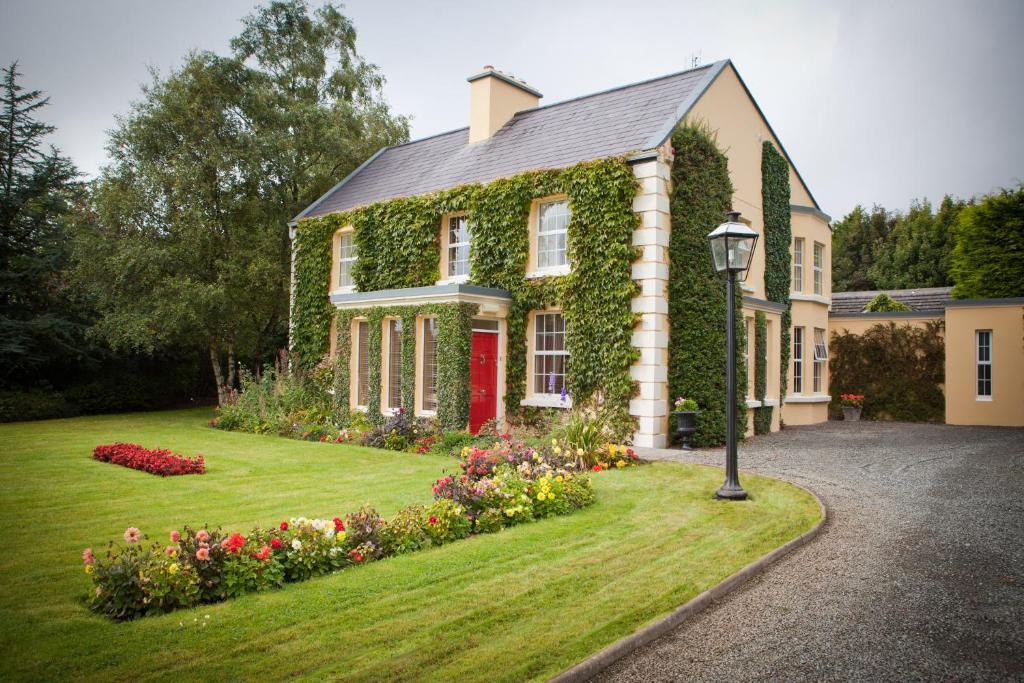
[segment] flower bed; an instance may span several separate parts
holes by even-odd
[[[505,438],[486,449],[466,449],[460,461],[460,473],[445,475],[433,485],[434,502],[429,506],[409,505],[387,521],[368,505],[342,518],[324,519],[291,518],[272,528],[255,528],[245,534],[206,528],[171,531],[168,543],[146,543],[139,529],[130,526],[125,532],[123,545],[111,543],[102,559],[87,548],[83,553],[84,566],[94,585],[88,600],[92,609],[119,621],[219,601],[247,593],[267,590],[368,562],[458,540],[477,533],[485,533],[551,516],[568,514],[593,503],[591,476],[556,446],[539,450]],[[613,467],[639,462],[624,452]]]
[[[194,458],[188,458],[174,453],[167,449],[148,449],[136,444],[122,443],[95,446],[93,453],[94,459],[135,469],[162,476],[171,476],[191,474],[204,474],[206,470],[203,456],[199,455]]]

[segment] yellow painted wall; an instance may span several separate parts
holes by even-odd
[[[946,309],[946,422],[950,424],[973,425],[1024,426],[1024,303],[1011,305],[971,306],[951,306]],[[980,400],[977,396],[976,373],[976,330],[992,330],[992,400]]]
[[[474,143],[488,139],[518,112],[538,107],[539,98],[496,77],[490,76],[477,79],[470,82],[470,123],[469,142]]]
[[[888,315],[880,313],[856,317],[830,317],[828,323],[829,335],[835,333],[839,334],[850,333],[861,335],[876,324],[885,324],[892,322],[899,326],[908,325],[915,328],[925,328],[928,323],[944,319],[942,314],[931,316],[925,315],[912,317]]]

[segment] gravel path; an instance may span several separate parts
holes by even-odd
[[[950,680],[1024,680],[1024,429],[928,425],[830,422],[822,425],[790,428],[740,447],[741,482],[743,470],[775,475],[806,487],[825,501],[830,517],[823,534],[676,630],[616,663],[596,679],[606,681],[752,680],[875,681]],[[722,450],[649,452],[646,456],[721,465]]]

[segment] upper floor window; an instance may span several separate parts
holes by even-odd
[[[537,232],[537,265],[538,269],[556,268],[567,264],[567,228],[570,216],[568,200],[558,200],[540,204],[538,213]]]
[[[470,270],[470,232],[466,216],[454,216],[449,218],[448,223],[447,248],[447,277],[459,277],[468,275]]]
[[[793,266],[792,287],[794,292],[802,292],[803,288],[803,272],[804,250],[804,238],[795,238],[793,246]]]
[[[820,295],[823,293],[822,288],[823,267],[824,255],[824,245],[815,243],[813,257],[813,274],[814,294]]]
[[[535,336],[533,354],[533,373],[534,377],[533,390],[534,394],[561,394],[563,388],[567,362],[569,354],[565,345],[565,329],[564,318],[560,312],[546,312],[535,315]]]
[[[992,330],[976,330],[976,337],[977,399],[982,400],[991,400],[992,394]]]
[[[358,257],[353,232],[350,231],[339,234],[339,259],[338,282],[338,287],[350,287],[354,286],[354,281],[352,275],[352,271],[354,264]]]

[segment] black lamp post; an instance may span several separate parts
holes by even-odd
[[[740,485],[738,475],[736,422],[736,395],[735,280],[737,274],[745,274],[749,267],[758,236],[755,232],[739,221],[740,212],[733,211],[728,213],[727,221],[708,234],[708,238],[715,270],[726,274],[727,290],[727,427],[726,478],[724,484],[716,493],[717,498],[740,500],[747,498],[747,493]]]

